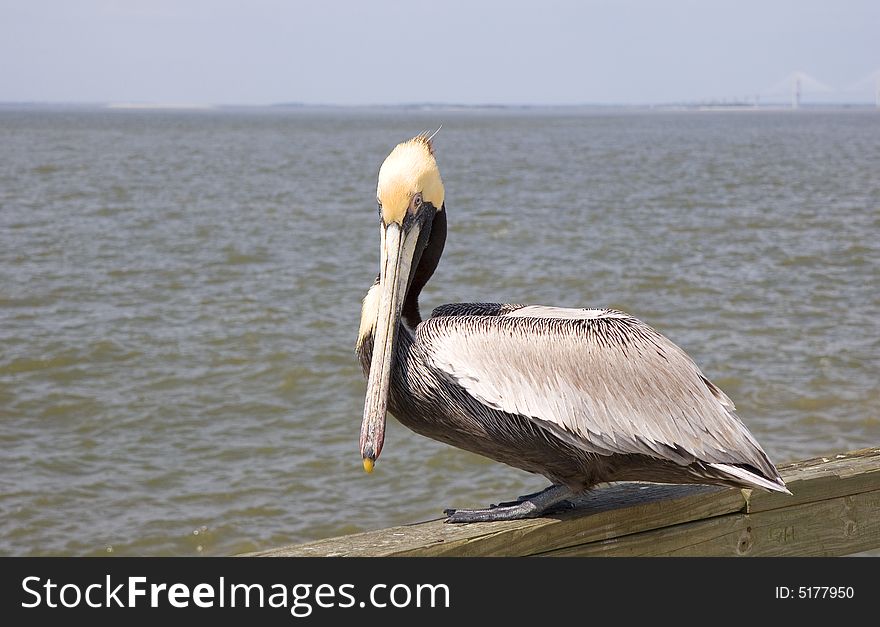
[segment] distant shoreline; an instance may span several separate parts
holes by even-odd
[[[477,104],[443,103],[365,104],[352,105],[299,103],[295,102],[251,105],[230,104],[160,102],[0,102],[0,109],[38,109],[142,111],[232,112],[253,111],[389,111],[412,112],[540,112],[544,111],[561,112],[732,112],[867,111],[880,111],[876,104],[863,102],[843,103],[803,103],[797,110],[784,103],[757,104],[742,102],[716,102],[641,104]]]

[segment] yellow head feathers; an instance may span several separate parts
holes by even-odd
[[[377,197],[381,205],[382,218],[385,225],[394,222],[401,224],[407,213],[417,207],[412,199],[420,193],[422,202],[431,204],[439,211],[443,205],[445,192],[438,168],[433,153],[433,149],[430,139],[427,135],[419,135],[407,141],[398,144],[385,160],[379,171]]]

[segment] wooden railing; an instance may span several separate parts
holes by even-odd
[[[827,556],[846,555],[880,547],[880,448],[870,448],[787,464],[778,468],[793,495],[719,487],[624,483],[598,489],[579,499],[573,509],[542,518],[516,521],[454,525],[438,520],[322,540],[247,554],[251,556]]]

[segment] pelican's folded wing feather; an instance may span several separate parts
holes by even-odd
[[[462,304],[439,309],[416,330],[426,361],[487,407],[528,417],[570,443],[596,454],[644,454],[687,465],[697,461],[713,465],[750,466],[771,479],[779,476],[764,452],[734,412],[734,405],[722,391],[707,380],[686,353],[655,330],[630,315],[615,310],[569,309],[551,307]]]

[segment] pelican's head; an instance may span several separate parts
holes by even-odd
[[[370,472],[382,449],[392,366],[403,305],[430,237],[434,217],[444,210],[444,189],[429,136],[420,135],[396,146],[383,163],[379,171],[377,193],[380,217],[381,251],[377,317],[373,331],[374,342],[360,438],[360,446],[365,470]],[[424,268],[417,281],[419,291],[426,280]],[[425,264],[428,277],[436,264],[436,259]]]
[[[431,205],[435,211],[442,208],[444,200],[444,188],[433,152],[431,141],[426,135],[418,135],[412,139],[398,144],[385,160],[379,170],[377,192],[377,200],[379,204],[382,222],[385,226],[394,223],[404,227],[407,220],[411,220],[423,209],[423,205]]]

